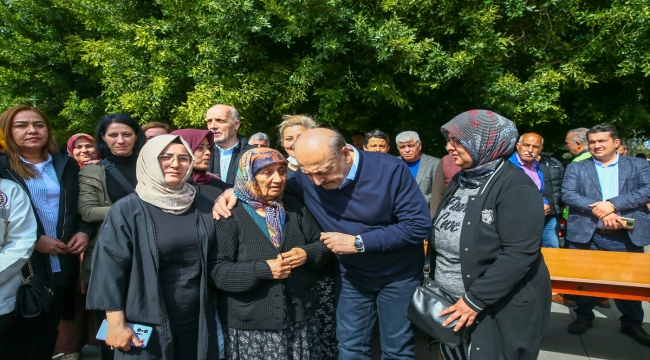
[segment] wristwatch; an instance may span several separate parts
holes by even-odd
[[[361,252],[364,250],[364,246],[363,241],[360,235],[356,235],[354,241],[354,245],[355,249],[359,252]]]
[[[616,211],[616,207],[611,200],[605,200],[610,203],[614,211]]]

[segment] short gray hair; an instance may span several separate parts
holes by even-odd
[[[579,142],[586,146],[588,144],[587,133],[589,129],[582,127],[583,128],[578,128],[568,131],[567,134],[568,135],[572,134],[571,139],[571,141],[578,142]]]
[[[249,143],[253,141],[253,140],[257,140],[266,141],[270,146],[270,139],[268,135],[264,133],[260,132],[259,132],[250,136],[249,140],[248,141]]]
[[[417,144],[418,142],[419,144],[420,140],[418,133],[414,131],[406,131],[399,133],[396,137],[396,142],[398,143],[403,142],[407,142],[411,140],[414,140]]]
[[[335,133],[334,134],[330,139],[328,146],[330,150],[334,155],[338,157],[341,155],[343,147],[347,147],[345,139],[338,131],[334,130],[331,130]]]

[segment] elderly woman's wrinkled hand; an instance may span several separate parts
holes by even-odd
[[[460,319],[454,329],[456,332],[462,329],[463,326],[469,327],[473,324],[476,317],[479,314],[464,303],[462,296],[457,303],[444,310],[440,312],[439,316],[443,316],[447,314],[452,314],[443,324],[444,327],[453,322],[457,319]]]
[[[109,325],[105,341],[107,345],[113,348],[122,350],[128,352],[131,348],[131,342],[137,346],[141,346],[142,342],[129,327],[123,324],[116,324],[112,326],[109,321]]]
[[[292,269],[298,267],[302,265],[306,262],[307,255],[305,250],[301,248],[293,248],[289,251],[281,254],[284,260],[288,261]]]
[[[282,255],[278,254],[278,256],[276,259],[268,260],[266,261],[270,268],[274,279],[278,280],[287,278],[290,274],[292,268],[288,259],[283,259]]]

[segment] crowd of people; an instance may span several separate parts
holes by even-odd
[[[247,138],[239,134],[240,114],[233,106],[218,104],[206,110],[206,129],[171,129],[169,125],[157,122],[141,125],[127,114],[108,114],[99,121],[94,134],[74,134],[63,148],[55,142],[51,123],[38,108],[17,105],[0,114],[0,189],[4,234],[0,250],[0,359],[51,359],[54,353],[63,353],[63,360],[77,359],[85,344],[101,346],[101,359],[128,357],[147,359],[371,359],[371,339],[377,322],[383,359],[414,359],[416,327],[404,316],[416,287],[428,278],[457,300],[440,314],[462,334],[462,345],[454,348],[444,344],[430,358],[455,359],[536,359],[549,325],[551,301],[575,308],[576,318],[567,328],[569,334],[582,334],[594,325],[594,306],[610,307],[609,299],[552,294],[549,274],[540,247],[639,252],[650,243],[650,166],[645,159],[627,156],[614,126],[605,125],[570,130],[564,144],[573,158],[568,166],[544,151],[544,137],[535,133],[519,134],[513,121],[491,111],[473,110],[459,114],[441,127],[447,154],[440,159],[422,153],[423,141],[416,131],[403,131],[393,139],[400,156],[390,156],[391,138],[379,129],[353,135],[351,145],[337,131],[321,127],[308,115],[284,115],[278,125],[279,151],[271,148],[270,136],[259,132]],[[643,311],[639,301],[614,300],[622,315],[620,331],[648,347],[650,336],[642,327]],[[33,316],[18,312],[25,300],[15,295],[31,279],[44,280],[47,284],[43,310]],[[153,329],[145,342],[136,334],[138,325]],[[105,329],[102,342],[95,338],[101,325]],[[635,228],[629,228],[623,218],[635,219]],[[432,265],[424,272],[426,254]]]

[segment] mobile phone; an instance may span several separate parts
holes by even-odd
[[[624,229],[631,230],[635,228],[636,220],[631,218],[620,217],[622,218],[619,218],[623,221],[624,225],[622,226],[618,225]]]
[[[145,348],[153,331],[153,328],[149,326],[130,323],[127,322],[126,324],[136,335],[143,343],[139,348]],[[105,318],[102,323],[96,336],[96,339],[104,341],[106,340],[106,336],[108,329],[108,323]],[[130,346],[136,346],[131,341]]]

